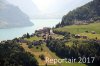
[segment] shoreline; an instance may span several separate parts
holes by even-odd
[[[4,29],[0,29],[0,35],[1,39],[0,37],[0,42],[6,40],[11,40],[17,37],[21,37],[22,35],[27,33],[31,34],[35,32],[35,30],[42,29],[44,27],[50,27],[50,28],[54,26],[60,22],[62,20],[60,19],[32,19],[34,20],[29,20],[35,25],[26,27],[10,28]]]

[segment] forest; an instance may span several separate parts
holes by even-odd
[[[34,56],[35,55],[30,54],[30,53],[25,51],[20,45],[20,43],[19,45],[16,41],[12,40],[13,41],[8,41],[0,43],[0,66],[30,66],[35,65],[33,66],[38,66],[38,63]]]

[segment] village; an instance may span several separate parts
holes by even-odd
[[[28,33],[23,35],[22,37],[17,38],[13,39],[18,41],[16,42],[23,43],[28,43],[30,46],[30,44],[35,46],[43,44],[43,42],[45,42],[49,39],[63,39],[64,37],[64,36],[59,34],[59,35],[55,33],[54,33],[53,29],[48,27],[44,27],[43,29],[36,30],[33,34],[29,35]],[[90,39],[86,34],[87,33],[94,35],[97,33],[94,31],[88,32],[90,31],[84,31],[84,33],[76,34],[72,35],[74,34],[69,35],[77,39],[87,39],[85,40]],[[31,41],[31,43],[28,39],[27,41],[26,38],[29,39],[32,37],[36,36],[37,38],[38,39],[40,37],[42,38],[38,40],[34,40]],[[8,40],[6,41],[1,41],[1,43],[9,42],[12,40]],[[93,38],[97,40],[98,40],[98,37]],[[28,34],[28,38],[27,36]],[[60,36],[60,37],[59,38],[59,36]]]

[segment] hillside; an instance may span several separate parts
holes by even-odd
[[[93,23],[86,25],[74,25],[66,26],[54,29],[55,31],[66,32],[70,32],[72,34],[76,34],[83,35],[84,37],[84,35],[88,37],[90,39],[95,39],[97,37],[100,41],[100,26],[99,28],[100,24],[99,22],[97,23]],[[91,33],[94,32],[95,32],[95,34]]]
[[[17,7],[8,3],[2,2],[2,0],[1,0],[0,7],[0,28],[7,28],[20,27],[31,26],[34,24],[32,23],[31,22],[26,14],[24,13]],[[2,4],[3,4],[3,5],[2,6]]]
[[[100,40],[99,42],[100,38],[100,32],[99,30],[100,28],[96,28],[99,27],[100,23],[90,23],[92,24],[84,25],[75,25],[67,26],[60,28],[56,28],[55,30],[59,32],[52,31],[55,33],[48,33],[50,32],[49,28],[48,30],[43,29],[39,31],[38,29],[34,34],[30,35],[28,33],[23,35],[22,37],[18,38],[16,38],[10,41],[10,40],[2,42],[0,43],[4,45],[6,44],[4,43],[9,43],[14,42],[20,44],[17,46],[19,46],[25,50],[25,52],[27,52],[31,54],[33,55],[31,56],[35,56],[34,57],[33,61],[35,58],[38,63],[38,66],[47,66],[45,65],[50,66],[97,66],[99,64],[100,60],[99,55],[100,57]],[[63,60],[60,64],[59,62],[55,64],[52,62],[46,62],[46,57],[50,58],[51,59],[62,59],[66,58],[70,60],[64,61]],[[93,63],[92,60],[89,60],[89,62],[84,62],[80,63],[78,59],[79,57],[87,58],[87,57],[89,58],[94,57],[95,59],[94,61],[93,59]],[[76,38],[78,37],[73,36],[74,31],[77,35],[78,34],[79,34],[83,37]],[[78,61],[72,62],[70,61],[71,58],[74,58]],[[95,31],[97,33],[93,34],[91,33],[91,30]],[[86,33],[87,32],[83,29],[87,29],[88,32]],[[20,55],[24,57],[23,58],[26,56],[22,55]],[[84,36],[88,36],[86,37],[84,39]],[[70,35],[69,31],[70,32],[72,33]],[[0,54],[3,56],[4,54]],[[78,28],[79,30],[77,33]],[[71,29],[73,31],[70,31]],[[15,46],[14,50],[16,48]],[[0,52],[2,53],[4,51]],[[30,58],[29,56],[28,60]],[[69,30],[66,29],[68,28]],[[73,30],[77,30],[75,31]],[[24,66],[23,64],[22,66]],[[20,61],[20,58],[19,59]]]
[[[100,23],[90,23],[92,24],[84,25],[74,25],[66,26],[59,28],[54,29],[56,30],[65,32],[69,32],[75,34],[80,33],[84,33],[86,31],[90,32],[94,31],[98,34],[100,34],[100,29],[99,31],[100,27],[99,28],[100,24]]]
[[[95,21],[100,20],[100,0],[94,0],[86,4],[85,5],[75,9],[72,11],[71,11],[67,14],[63,16],[61,23],[60,23],[55,27],[62,27],[62,26],[75,24],[86,23],[94,22]]]

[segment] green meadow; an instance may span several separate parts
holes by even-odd
[[[42,40],[42,37],[39,37],[35,36],[28,39],[26,38],[24,39],[31,42],[35,41]]]
[[[53,30],[55,30],[67,32],[65,31],[70,32],[73,34],[82,33],[84,33],[86,31],[90,32],[93,31],[94,31],[98,34],[100,34],[100,23],[90,23],[92,24],[84,25],[72,25],[59,28]]]

